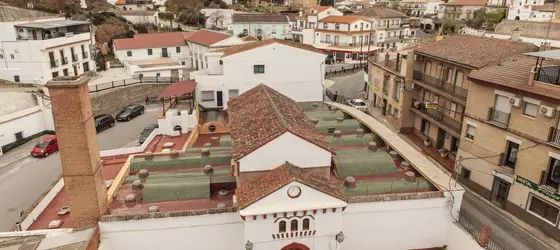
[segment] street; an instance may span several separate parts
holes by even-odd
[[[334,77],[330,79],[336,83],[329,87],[329,88],[333,93],[338,91],[338,95],[351,98],[360,98],[359,92],[363,90],[364,86],[364,72],[361,70],[357,72],[349,75],[345,75],[340,77]]]
[[[30,150],[38,140],[38,138],[0,157],[0,231],[9,231],[18,220],[20,211],[26,211],[41,197],[43,193],[48,192],[50,186],[54,183],[58,181],[62,173],[60,158],[58,152],[51,155],[45,158],[34,158],[29,155]],[[123,146],[132,144],[137,145],[137,141],[140,134],[145,125],[152,123],[157,123],[157,117],[161,110],[160,105],[147,106],[144,114],[135,118],[129,122],[118,123],[113,127],[99,133],[98,138],[100,150],[105,150],[119,148]],[[25,157],[22,160],[18,155]],[[14,161],[10,165],[8,161]]]

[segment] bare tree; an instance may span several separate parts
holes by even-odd
[[[207,25],[208,23],[212,26],[209,28],[214,29],[224,29],[224,21],[227,17],[224,12],[217,10],[219,11],[215,11],[208,16],[207,21]]]

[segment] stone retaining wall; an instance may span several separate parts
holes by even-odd
[[[105,114],[114,114],[127,105],[131,104],[144,103],[147,96],[148,97],[155,97],[162,93],[170,84],[138,84],[136,85],[113,89],[91,94],[91,102],[94,115]]]

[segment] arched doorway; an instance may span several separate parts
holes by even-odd
[[[430,24],[426,24],[425,26],[425,30],[432,30],[432,25]]]
[[[421,30],[422,29],[424,29],[424,24],[422,22],[420,25]]]
[[[517,16],[516,15],[515,20],[520,20],[520,18],[521,17]]]
[[[295,242],[290,244],[289,244],[282,248],[281,250],[309,250],[311,249],[302,244]]]

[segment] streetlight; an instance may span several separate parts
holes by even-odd
[[[336,234],[335,238],[338,243],[342,243],[344,241],[345,237],[342,231],[340,233]]]
[[[245,249],[248,250],[253,250],[253,246],[254,244],[248,240],[246,244],[245,245]]]

